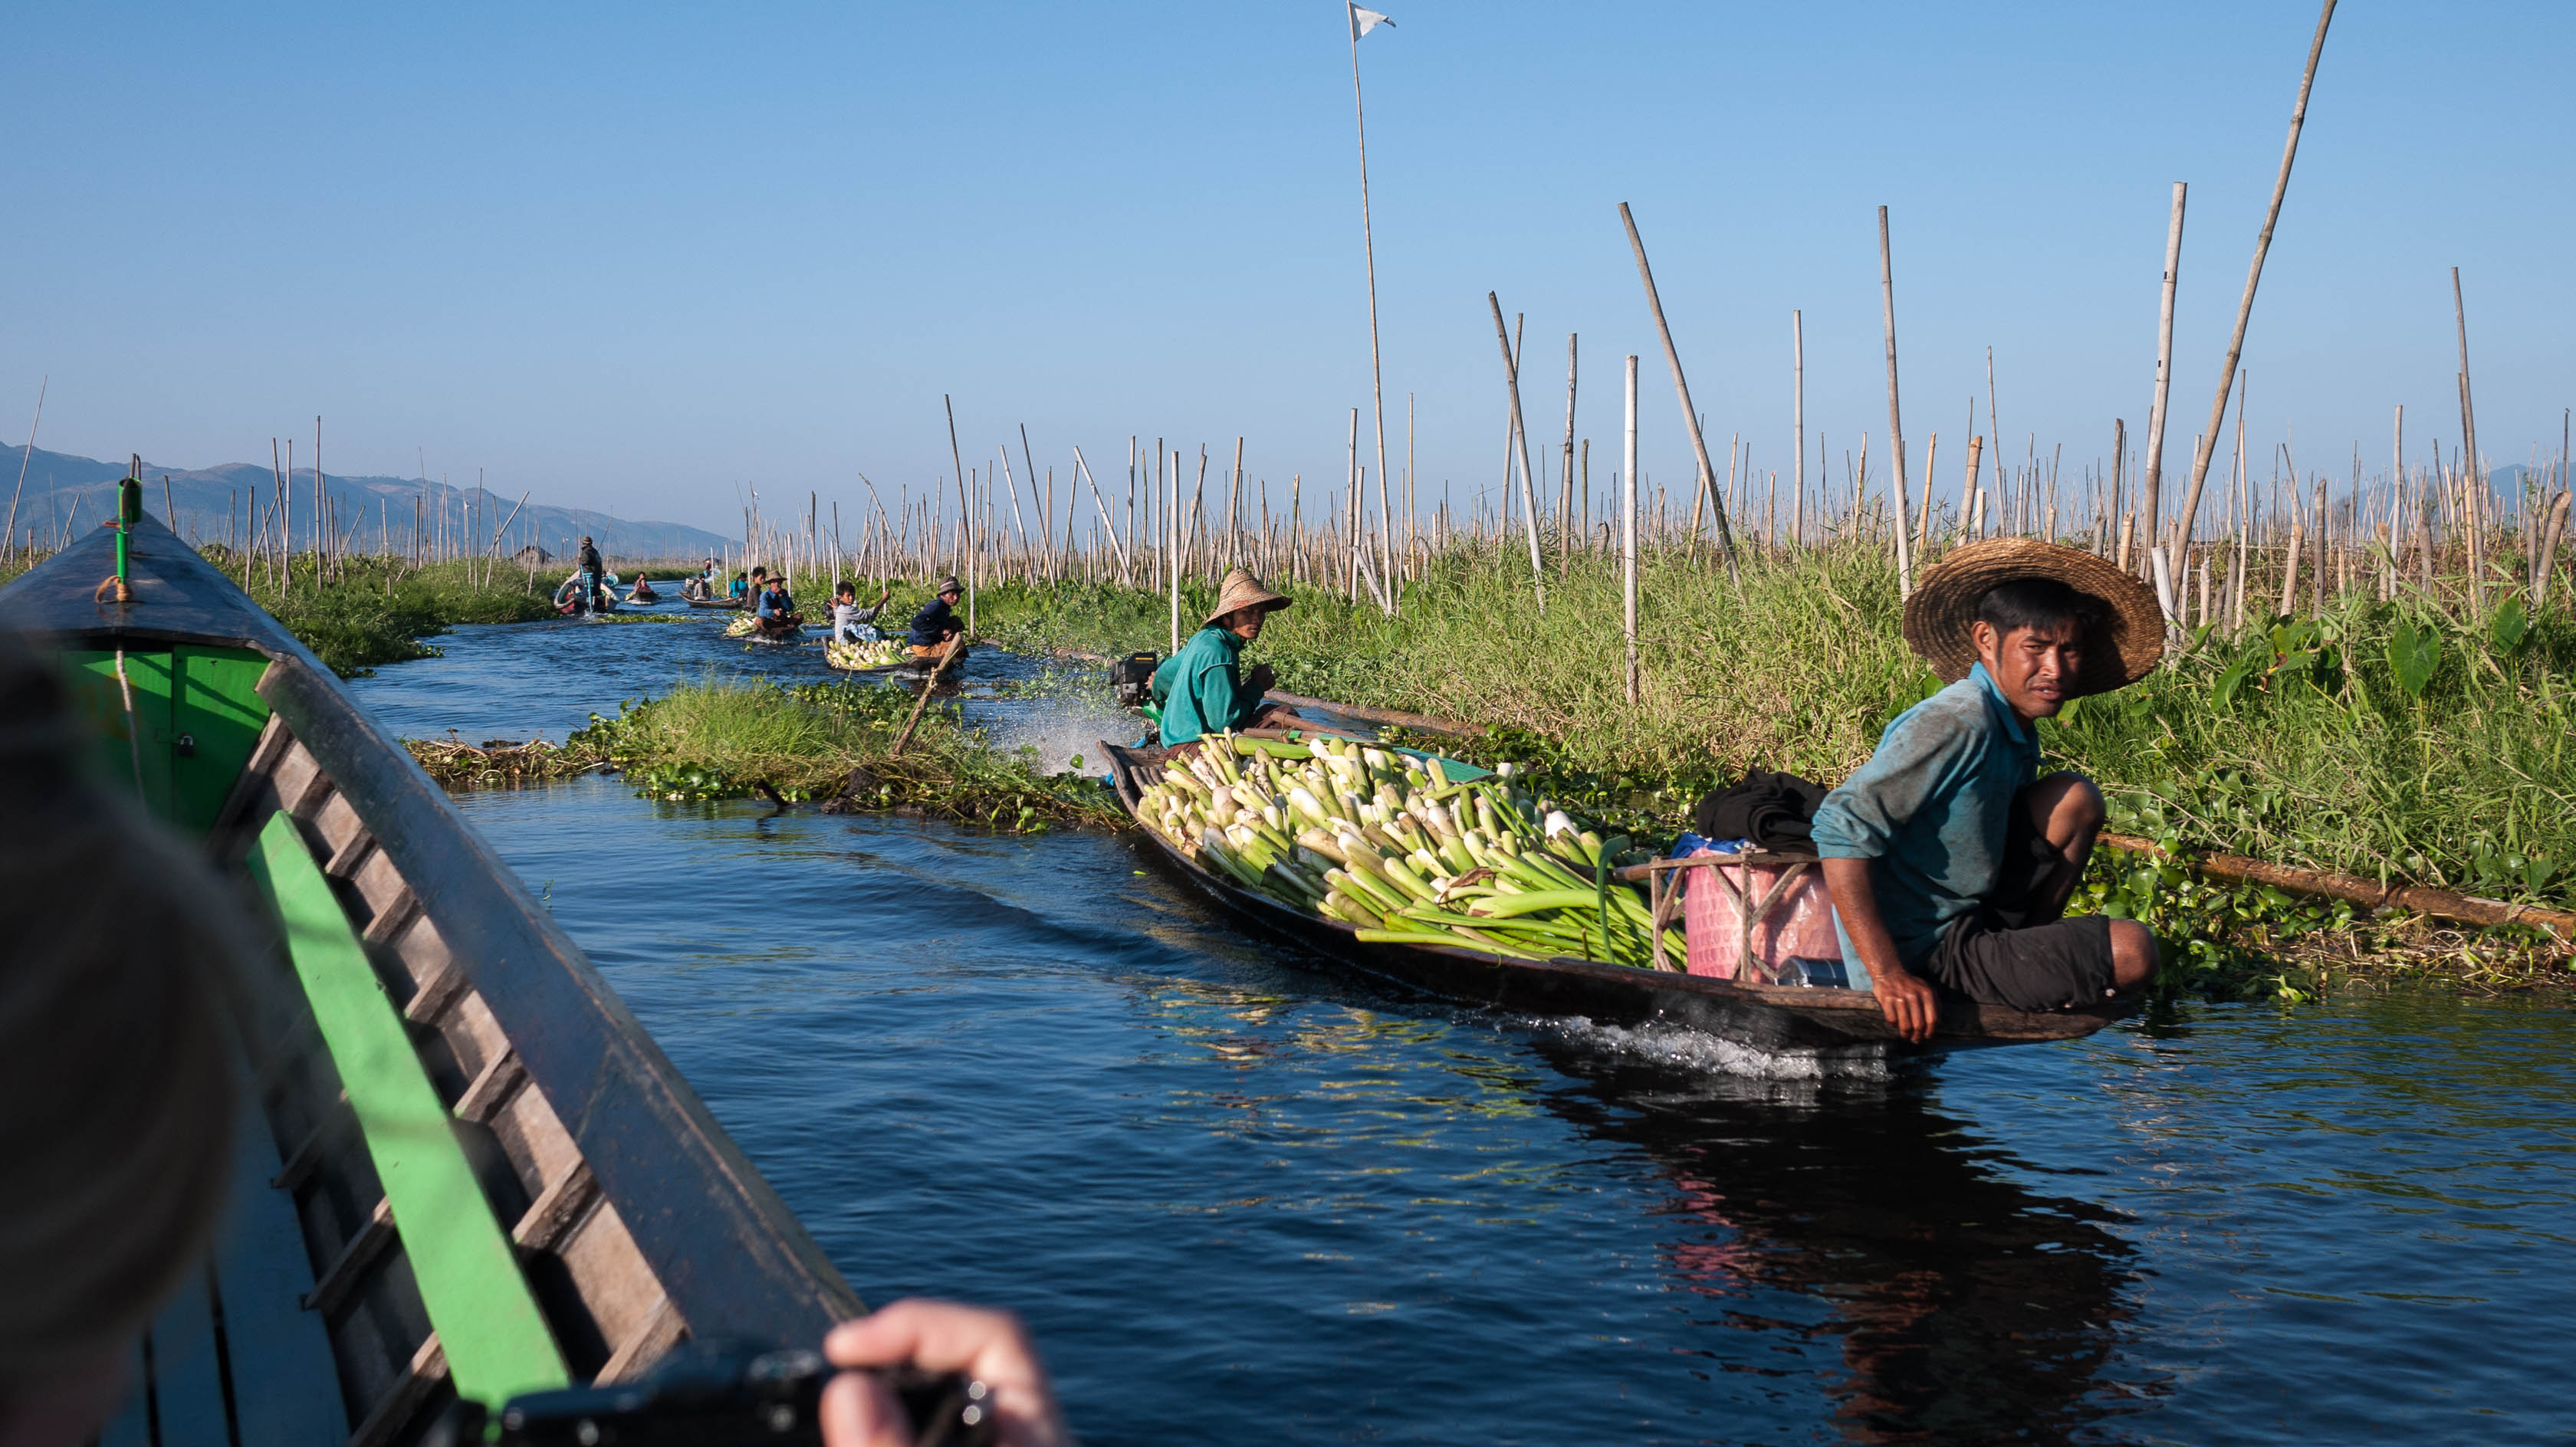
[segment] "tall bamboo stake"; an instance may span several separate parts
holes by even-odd
[[[1805,443],[1803,368],[1803,322],[1801,309],[1792,309],[1793,353],[1793,423],[1796,435],[1795,487],[1791,511],[1790,540],[1793,545],[1803,545],[1803,507],[1807,486]]]
[[[2191,480],[2181,514],[2176,519],[2173,535],[2178,546],[2188,542],[2213,453],[2218,442],[2228,400],[2241,358],[2259,279],[2286,192],[2318,63],[2337,0],[2323,0],[2321,12],[2296,98],[2284,150],[2264,222],[2258,238],[2207,427],[2196,447]]]
[[[2142,506],[2151,525],[2160,520],[2161,461],[2171,376],[2172,339],[2180,248],[2184,230],[2187,184],[2179,181],[2173,184],[2167,248],[2162,282],[2156,370],[2145,465]],[[2185,546],[2190,530],[2187,525],[2177,531],[2174,547]]]
[[[1639,683],[1637,542],[1636,535],[1638,446],[1638,358],[1632,354],[1625,358],[1624,459],[1621,526],[1625,657],[1625,697],[1632,706],[1638,701]]]
[[[1913,582],[1911,545],[1906,522],[1909,513],[1907,472],[1899,400],[1897,342],[1893,309],[1892,272],[1888,208],[1882,204],[1878,210],[1888,400],[1891,430],[1891,455],[1893,459],[1893,528],[1900,597],[1909,596]]]
[[[1713,489],[1717,484],[1699,421],[1651,273],[1643,243],[1627,202],[1620,202],[1619,207],[1673,379],[1700,473],[1700,486]],[[1714,509],[1722,555],[1731,579],[1740,585],[1740,572],[1728,517],[1722,503]]]
[[[1537,610],[1543,616],[1546,608],[1543,570],[1536,521],[1536,496],[1531,472],[1529,448],[1517,378],[1517,355],[1505,328],[1496,293],[1489,291],[1489,303],[1504,363],[1513,437],[1517,441],[1521,493],[1523,498],[1523,518]]]

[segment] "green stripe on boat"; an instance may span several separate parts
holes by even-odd
[[[460,1394],[496,1408],[513,1395],[568,1385],[569,1373],[516,1260],[515,1248],[497,1223],[394,1007],[291,817],[282,811],[270,817],[247,861],[253,877],[273,903],[284,926],[288,952],[359,1122],[425,1305]]]

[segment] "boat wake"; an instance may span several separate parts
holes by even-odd
[[[1097,699],[1044,697],[1026,701],[1009,712],[981,721],[993,745],[1007,752],[1027,747],[1036,750],[1040,772],[1054,774],[1080,771],[1097,776],[1108,767],[1098,748],[1101,740],[1132,740],[1145,728],[1142,720],[1133,713]]]
[[[1635,1027],[1598,1024],[1584,1017],[1533,1017],[1523,1022],[1526,1029],[1554,1036],[1584,1050],[1703,1073],[1782,1082],[1837,1081],[1882,1082],[1894,1078],[1896,1066],[1884,1044],[1867,1044],[1781,1051],[1766,1050],[1680,1026],[1653,1024]]]

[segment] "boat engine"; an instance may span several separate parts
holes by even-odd
[[[1152,679],[1160,660],[1159,654],[1148,651],[1135,653],[1111,664],[1111,680],[1115,702],[1123,708],[1141,708],[1150,700]]]

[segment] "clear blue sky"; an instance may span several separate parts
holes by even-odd
[[[1043,469],[1081,444],[1107,483],[1132,432],[1224,453],[1244,433],[1253,474],[1340,485],[1348,407],[1367,404],[1368,371],[1347,42],[1338,0],[1252,6],[270,7],[49,6],[16,12],[0,199],[0,434],[16,443],[47,373],[46,447],[189,466],[252,458],[323,413],[333,472],[440,473],[621,514],[733,527],[736,483],[857,500],[857,472],[916,490],[950,470],[940,394],[953,393],[970,466],[1025,421]],[[1561,431],[1565,332],[1582,333],[1582,414],[1600,486],[1617,454],[1619,358],[1643,354],[1648,471],[1675,488],[1690,475],[1680,422],[1614,208],[1637,212],[1715,448],[1741,430],[1759,467],[1790,468],[1789,310],[1806,311],[1809,424],[1840,451],[1885,428],[1874,207],[1892,206],[1908,435],[1940,431],[1945,495],[1991,344],[2011,450],[2064,443],[2069,466],[2105,455],[2113,416],[2145,430],[2169,184],[2190,181],[2169,473],[2205,416],[2316,12],[2312,5],[1577,5],[1384,0],[1399,24],[1363,41],[1392,451],[1416,393],[1422,487],[1471,493],[1500,477],[1503,399],[1485,292],[1528,316],[1532,431]],[[2294,432],[2302,464],[2385,466],[2392,404],[2407,404],[2410,451],[2457,434],[2449,266],[2464,270],[2482,438],[2497,465],[2555,445],[2572,386],[2568,93],[2555,72],[2576,44],[2576,6],[2345,4],[2336,19],[2250,337],[2255,455]]]

